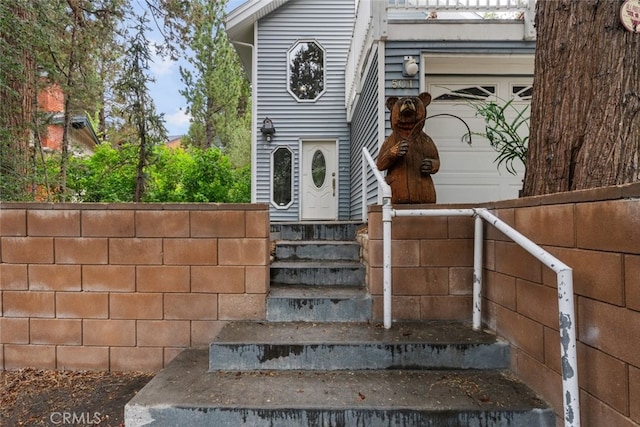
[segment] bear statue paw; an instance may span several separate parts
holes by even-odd
[[[424,159],[422,162],[421,169],[421,173],[424,174],[431,174],[433,171],[433,161],[430,159]]]

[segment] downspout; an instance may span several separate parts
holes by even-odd
[[[377,150],[379,151],[385,139],[385,95],[386,97],[385,88],[385,65],[386,45],[384,40],[380,40],[378,43],[378,104],[377,108],[378,110],[377,120],[378,128],[378,143]],[[378,193],[378,204],[383,204],[384,202],[382,194]]]
[[[251,130],[251,203],[256,203],[257,199],[257,172],[255,168],[257,164],[257,135],[256,126],[252,124],[257,120],[257,55],[255,47],[256,43],[257,25],[257,21],[254,25],[254,43],[252,44],[233,40],[229,40],[232,44],[246,47],[251,49],[251,64],[251,119],[252,123]]]
[[[383,220],[383,320],[385,329],[390,329],[392,325],[392,300],[393,296],[392,287],[392,246],[391,242],[392,234],[392,226],[393,212],[390,187],[383,188],[382,222]]]
[[[383,317],[385,329],[390,329],[392,325],[392,271],[391,267],[392,251],[391,239],[392,233],[392,224],[393,212],[390,187],[382,187],[382,194],[378,193],[378,202],[382,204],[383,240]],[[386,47],[386,42],[381,38],[378,42],[378,94],[378,153],[384,141],[386,129],[385,126],[385,99],[386,95],[385,91],[386,71],[385,67]]]

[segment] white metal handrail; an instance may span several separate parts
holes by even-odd
[[[367,163],[371,169],[382,191],[383,249],[383,294],[384,328],[389,329],[392,325],[391,302],[392,298],[391,249],[391,225],[393,217],[400,216],[475,216],[474,245],[473,305],[472,326],[477,330],[481,328],[482,259],[483,237],[483,220],[500,231],[556,273],[557,279],[560,341],[565,426],[580,427],[580,412],[576,336],[575,308],[573,286],[573,272],[571,268],[484,208],[460,209],[412,209],[394,210],[391,204],[391,189],[385,181],[365,146],[363,150],[362,173],[363,218],[366,218],[366,195],[367,191],[366,172]]]

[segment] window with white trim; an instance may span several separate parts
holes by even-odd
[[[289,49],[287,57],[288,89],[289,93],[299,101],[306,102],[312,102],[316,100],[324,93],[326,84],[325,80],[325,53],[324,49],[318,42],[311,40],[298,41]]]
[[[293,200],[292,196],[293,192],[293,153],[288,147],[282,146],[275,149],[272,154],[271,164],[272,168],[271,200],[273,205],[277,208],[282,209],[286,209],[291,205]]]

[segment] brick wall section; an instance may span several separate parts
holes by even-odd
[[[484,205],[495,214],[573,268],[577,324],[581,414],[583,425],[640,426],[640,183],[622,186],[528,198]],[[498,231],[485,224],[483,308],[483,325],[512,343],[512,371],[554,406],[561,426],[563,418],[556,275]],[[393,223],[394,319],[471,319],[472,220],[399,217]],[[371,287],[376,303],[376,317],[381,320],[382,247],[381,214],[380,207],[372,207],[370,217],[368,240],[362,237]]]
[[[154,371],[163,367],[184,348],[206,346],[226,321],[240,319],[264,319],[269,277],[269,215],[267,205],[169,204],[27,204],[1,203],[0,208],[0,369],[31,367],[57,369],[132,370]]]

